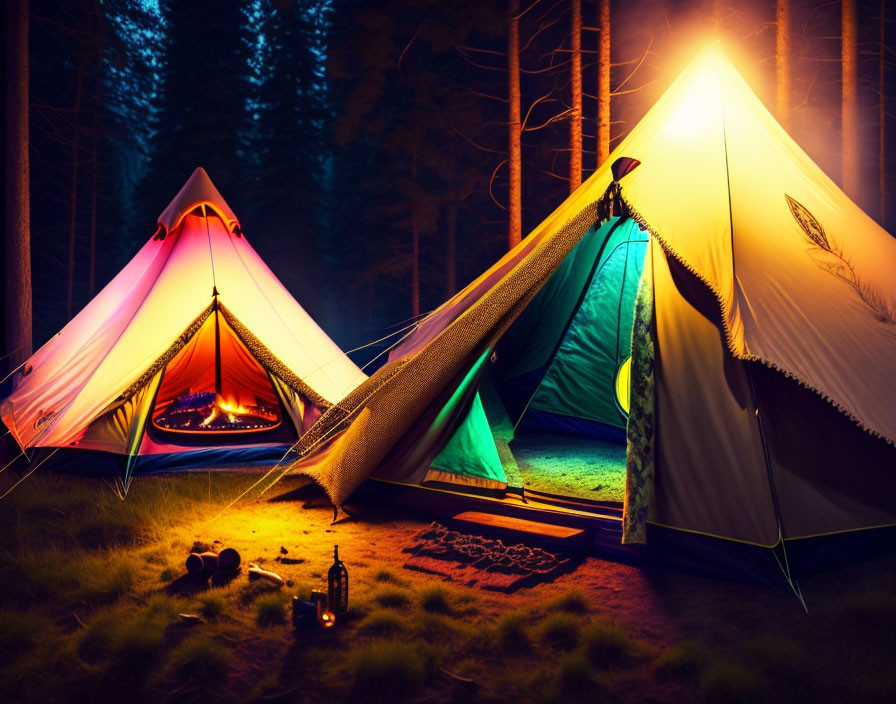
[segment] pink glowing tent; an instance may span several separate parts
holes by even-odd
[[[61,331],[28,360],[13,377],[11,393],[0,403],[0,417],[24,452],[33,458],[64,448],[69,463],[88,458],[88,470],[116,474],[125,490],[133,474],[201,464],[279,458],[326,410],[366,378],[299,305],[250,246],[234,214],[202,168],[198,168],[158,219],[158,231],[125,268]]]

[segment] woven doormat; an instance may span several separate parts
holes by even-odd
[[[567,556],[522,544],[506,545],[500,540],[453,531],[438,522],[434,522],[415,536],[415,545],[404,550],[412,555],[403,566],[408,569],[429,573],[470,586],[478,586],[486,590],[508,592],[552,580],[562,573],[569,572],[577,566],[578,562]]]

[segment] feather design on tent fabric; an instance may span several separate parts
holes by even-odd
[[[841,251],[834,248],[829,241],[822,225],[808,209],[789,195],[785,194],[785,199],[794,218],[812,244],[836,259],[813,257],[821,267],[849,284],[872,310],[879,321],[889,323],[896,323],[896,318],[882,298],[860,282],[854,268]]]
[[[785,198],[793,216],[810,240],[819,247],[827,251],[832,252],[831,247],[827,239],[824,229],[820,223],[808,209],[790,196],[785,193]]]

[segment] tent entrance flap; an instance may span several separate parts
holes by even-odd
[[[199,330],[168,364],[164,371],[152,415],[152,425],[162,431],[178,433],[254,433],[272,430],[282,424],[282,411],[277,394],[266,371],[241,342],[217,309],[203,324]]]
[[[642,271],[648,238],[634,220],[627,220],[612,229],[579,305],[531,401],[531,409],[624,429],[626,420],[626,389],[618,387],[629,382],[623,366],[631,351],[631,332],[635,296]]]
[[[513,371],[503,374],[489,362],[479,375],[475,370],[487,361],[483,355],[468,375],[466,381],[477,380],[479,388],[446,445],[432,461],[426,480],[479,486],[498,483],[530,488],[544,493],[579,497],[591,500],[621,502],[624,489],[625,451],[625,424],[628,407],[631,336],[634,301],[643,268],[648,236],[633,219],[615,219],[592,226],[586,246],[574,249],[521,316],[520,324],[496,356],[498,366],[505,354]],[[519,360],[531,358],[542,369],[520,374]],[[565,322],[559,327],[553,308],[562,310]],[[521,399],[528,399],[520,412],[516,407]],[[528,347],[539,347],[540,354],[530,354]],[[515,429],[512,416],[519,418]]]

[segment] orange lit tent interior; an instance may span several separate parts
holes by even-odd
[[[53,464],[64,469],[117,476],[124,491],[134,474],[191,467],[278,460],[321,414],[366,378],[299,305],[249,245],[236,217],[202,168],[198,168],[159,218],[157,231],[125,268],[64,328],[27,361],[4,387],[0,417],[33,466],[54,455]]]
[[[202,325],[199,330],[166,366],[153,408],[152,421],[156,429],[177,432],[207,433],[212,432],[224,433],[261,431],[276,428],[282,421],[279,399],[266,372],[236,336],[219,311],[215,310]],[[320,410],[312,406],[306,413],[317,414]]]

